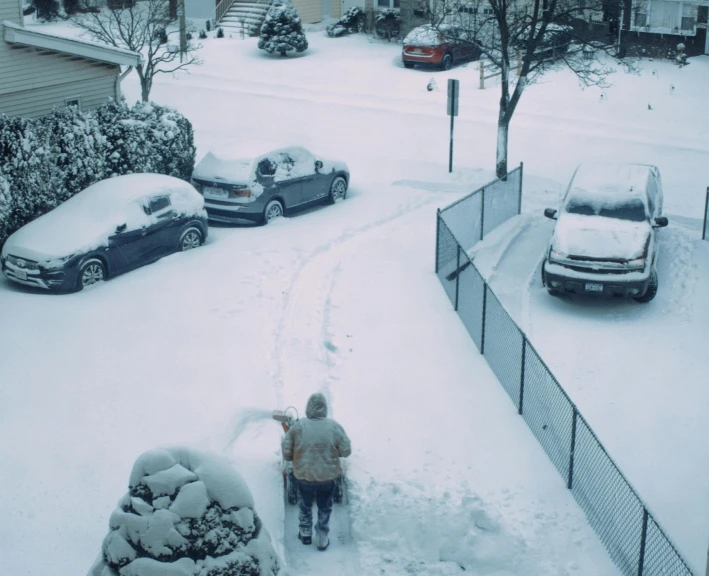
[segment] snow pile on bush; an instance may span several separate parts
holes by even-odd
[[[347,10],[340,19],[326,27],[326,33],[331,37],[338,37],[348,33],[353,33],[362,32],[364,29],[365,17],[365,13],[360,7],[354,6]]]
[[[258,47],[272,54],[278,54],[283,57],[290,52],[304,52],[309,46],[299,17],[293,5],[289,3],[283,4],[274,4],[269,10],[261,28]]]
[[[268,533],[256,513],[252,496],[242,477],[224,460],[215,456],[185,448],[152,449],[138,457],[130,476],[129,492],[123,496],[109,521],[110,531],[103,542],[102,551],[89,572],[89,576],[275,576],[279,569],[279,564]]]

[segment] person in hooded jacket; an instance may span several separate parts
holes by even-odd
[[[348,457],[351,453],[350,440],[341,425],[327,417],[327,405],[325,397],[320,393],[313,393],[308,400],[306,408],[306,419],[297,420],[288,430],[282,442],[282,452],[284,460],[293,462],[293,472],[297,482],[299,494],[299,538],[303,544],[311,544],[313,526],[312,507],[315,500],[318,510],[318,521],[315,527],[316,543],[319,550],[325,550],[329,544],[329,521],[333,505],[333,494],[336,480],[341,472],[340,457]]]

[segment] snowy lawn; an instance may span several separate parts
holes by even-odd
[[[333,39],[312,31],[309,50],[296,58],[278,59],[256,49],[256,39],[206,39],[201,54],[205,64],[188,75],[158,77],[151,98],[176,108],[193,122],[199,158],[211,150],[251,155],[294,143],[347,162],[353,176],[347,201],[260,227],[213,227],[205,247],[166,259],[78,294],[56,296],[0,284],[3,363],[0,482],[6,498],[0,529],[3,571],[12,574],[72,576],[87,572],[108,529],[108,517],[125,490],[135,458],[149,448],[181,443],[225,453],[251,486],[257,510],[285,558],[279,453],[280,427],[268,418],[268,410],[295,405],[302,414],[309,393],[321,389],[329,396],[333,415],[352,437],[354,452],[348,464],[352,541],[313,557],[296,574],[458,574],[463,566],[473,575],[613,576],[617,572],[563,483],[468,337],[433,272],[435,211],[493,177],[497,90],[478,91],[476,64],[445,72],[403,69],[399,46],[361,36]],[[555,200],[581,158],[656,162],[664,177],[666,214],[685,216],[693,227],[703,207],[704,163],[709,146],[709,120],[699,113],[709,86],[709,58],[698,58],[681,71],[668,62],[650,62],[641,77],[618,75],[615,89],[580,91],[568,73],[557,73],[525,94],[512,125],[510,167],[524,159],[529,182],[523,208],[536,212]],[[709,468],[689,447],[683,460],[695,465],[693,481],[672,478],[675,464],[650,463],[687,516],[706,508],[699,489]],[[692,534],[683,533],[658,514],[698,573],[702,565],[709,526],[700,514]],[[460,115],[456,121],[455,171],[447,174],[448,119],[445,115],[445,84],[448,77],[461,79]],[[628,415],[608,411],[591,421],[620,464],[608,435]],[[506,288],[513,301],[541,298],[540,289],[512,274]],[[706,437],[706,429],[681,430],[669,419],[644,446],[670,434],[692,440]],[[599,341],[619,327],[609,309],[594,305]],[[570,309],[554,326],[566,326],[590,315],[589,308],[553,303]],[[668,398],[644,395],[636,401],[660,414]],[[133,73],[122,83],[130,102],[139,97],[137,78]],[[696,384],[708,365],[698,357],[689,377]],[[572,341],[561,334],[560,361],[571,348]],[[573,366],[573,372],[594,377],[585,362]],[[533,251],[525,261],[530,277],[536,264]],[[432,76],[441,90],[425,90]],[[328,557],[350,562],[336,568]],[[696,250],[706,266],[707,251]]]

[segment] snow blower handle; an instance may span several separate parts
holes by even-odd
[[[274,410],[272,414],[272,418],[277,421],[280,422],[285,432],[287,433],[289,429],[293,422],[293,417],[284,411]]]

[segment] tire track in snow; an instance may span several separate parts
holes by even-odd
[[[694,263],[694,256],[698,239],[696,230],[691,229],[681,224],[673,223],[661,239],[660,261],[658,263],[658,275],[661,282],[670,279],[671,284],[664,288],[669,295],[668,300],[670,306],[669,310],[663,310],[664,313],[673,313],[683,321],[690,321],[694,310],[694,296],[696,285],[698,281],[697,267]],[[661,283],[659,290],[663,290]]]

